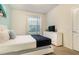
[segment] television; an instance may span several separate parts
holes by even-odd
[[[49,26],[48,29],[48,31],[52,31],[55,32],[55,26]]]

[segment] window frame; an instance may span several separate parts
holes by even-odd
[[[42,23],[41,20],[41,16],[35,15],[31,15],[29,16],[28,17],[28,21],[27,19],[28,22],[28,34],[37,34],[34,32],[30,32],[29,29],[30,31],[29,22],[29,17],[33,16],[34,17],[40,17],[40,23],[39,21],[40,25],[40,30],[38,34],[41,34],[41,27]]]

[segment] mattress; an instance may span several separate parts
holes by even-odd
[[[31,35],[19,35],[19,36],[16,36],[16,38],[15,39],[10,39],[9,41],[6,42],[1,44],[0,44],[0,54],[9,53],[9,52],[16,52],[17,51],[25,50],[25,49],[28,50],[28,49],[33,49],[38,47],[41,47],[42,46],[50,45],[51,41],[46,38],[42,38],[42,36],[41,37],[40,36],[38,37],[38,36],[34,36],[33,38]],[[36,37],[39,38],[39,39],[36,39],[34,37]],[[48,43],[46,43],[47,41]],[[41,38],[41,40],[40,39]],[[40,37],[40,38],[39,37]],[[44,39],[44,40],[43,39]],[[49,42],[48,41],[49,41]],[[38,43],[38,44],[37,44]]]
[[[12,39],[4,43],[0,44],[0,54],[7,53],[8,52],[17,51],[21,50],[28,49],[36,48],[36,40],[29,35],[20,35],[22,36],[18,36],[14,39]]]

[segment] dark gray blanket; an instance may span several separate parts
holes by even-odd
[[[36,41],[37,47],[41,47],[44,46],[52,44],[51,43],[51,39],[43,36],[41,35],[31,35]]]

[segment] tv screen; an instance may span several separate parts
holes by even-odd
[[[55,26],[50,26],[49,25],[48,30],[51,31],[55,32]]]

